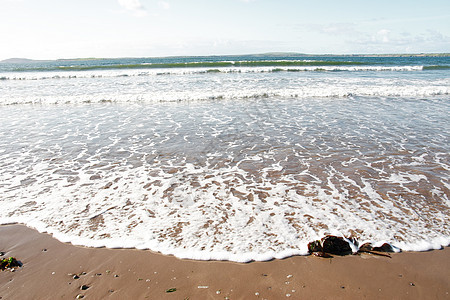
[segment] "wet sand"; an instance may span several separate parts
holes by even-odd
[[[450,248],[426,252],[407,252],[391,254],[391,258],[369,254],[354,255],[329,259],[310,256],[305,257],[301,256],[267,262],[255,262],[244,264],[229,262],[212,262],[183,260],[149,251],[130,249],[83,248],[59,242],[47,234],[39,233],[22,225],[0,225],[0,251],[5,252],[4,257],[14,256],[24,264],[15,271],[0,271],[0,299],[72,299],[84,297],[83,299],[299,299],[450,299]]]

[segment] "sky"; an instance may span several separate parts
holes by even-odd
[[[275,52],[293,52],[313,54],[375,54],[398,53],[450,53],[450,1],[446,0],[388,0],[365,1],[361,0],[323,0],[319,1],[287,0],[38,0],[0,0],[0,59],[15,58],[47,59],[101,57],[150,57],[161,56],[245,54]]]

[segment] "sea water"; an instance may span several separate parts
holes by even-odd
[[[307,243],[329,234],[355,238],[360,243],[389,243],[399,249],[418,251],[441,248],[450,244],[450,122],[450,57],[316,57],[259,55],[252,56],[66,60],[0,64],[0,223],[20,223],[52,234],[61,241],[95,247],[150,249],[182,258],[229,260],[242,262],[307,254]]]

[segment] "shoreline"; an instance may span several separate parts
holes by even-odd
[[[86,248],[60,242],[48,234],[38,232],[23,225],[0,225],[0,251],[5,253],[2,258],[14,256],[24,265],[13,272],[5,271],[0,272],[0,299],[45,299],[50,298],[75,299],[79,294],[88,299],[181,299],[312,299],[362,299],[394,298],[399,299],[450,299],[450,248],[425,252],[413,252],[391,253],[391,258],[365,253],[340,257],[322,258],[311,256],[296,256],[264,262],[239,263],[226,261],[204,261],[184,260],[146,250],[126,249]]]

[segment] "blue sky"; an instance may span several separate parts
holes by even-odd
[[[436,0],[423,1],[383,0],[372,1],[340,0],[303,1],[285,0],[72,0],[0,0],[0,60],[12,57],[23,57],[37,59],[46,59],[88,57],[145,57],[156,56],[241,54],[283,51],[317,54],[384,53],[415,53],[450,52],[450,0]]]

